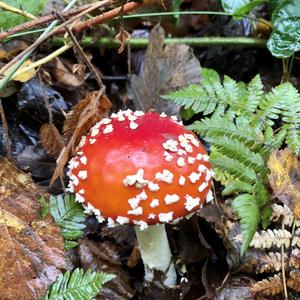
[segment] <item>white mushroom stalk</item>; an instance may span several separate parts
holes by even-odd
[[[159,271],[163,273],[165,277],[163,282],[165,286],[171,287],[176,285],[177,276],[174,265],[172,259],[172,255],[169,244],[164,224],[157,225],[152,225],[142,231],[138,226],[135,226],[135,230],[145,270],[145,280],[150,282],[153,280],[155,271]]]

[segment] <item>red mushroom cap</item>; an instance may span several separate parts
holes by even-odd
[[[76,201],[84,203],[87,212],[94,212],[100,222],[107,218],[110,226],[116,223],[123,224],[128,223],[138,225],[143,229],[149,224],[171,222],[197,211],[205,200],[207,196],[211,198],[211,178],[213,174],[207,153],[201,143],[192,131],[186,130],[181,123],[177,122],[176,117],[168,117],[164,114],[152,113],[134,112],[127,110],[103,119],[93,127],[88,135],[82,139],[78,147],[76,156],[69,162],[69,173],[70,179],[69,190],[76,193]]]

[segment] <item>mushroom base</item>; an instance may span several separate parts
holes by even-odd
[[[170,287],[176,285],[176,281],[177,277],[174,265],[172,261],[172,255],[169,244],[164,224],[160,224],[158,225],[151,225],[146,229],[142,230],[137,226],[135,226],[135,230],[140,249],[141,255],[145,268],[145,280],[152,281],[154,277],[154,271],[156,270],[165,273],[164,285]]]

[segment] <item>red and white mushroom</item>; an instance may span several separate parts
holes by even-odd
[[[88,135],[83,137],[77,149],[77,154],[69,163],[69,174],[70,180],[69,191],[75,192],[77,201],[83,203],[86,212],[95,214],[99,222],[107,220],[109,226],[128,224],[135,225],[137,238],[145,268],[145,280],[152,280],[155,269],[165,273],[165,284],[172,287],[176,282],[176,273],[171,260],[171,253],[165,230],[164,224],[175,222],[199,209],[205,201],[211,199],[211,179],[213,174],[207,153],[198,138],[190,131],[185,129],[175,116],[169,117],[164,114],[126,110],[111,115],[111,118],[104,118],[93,127]]]

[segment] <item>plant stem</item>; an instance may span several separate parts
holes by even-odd
[[[189,45],[194,47],[215,46],[232,46],[255,47],[266,47],[267,39],[258,38],[236,37],[191,37],[187,38],[165,38],[165,44],[184,44]],[[85,47],[111,48],[120,47],[120,43],[112,38],[106,38],[108,37],[101,38],[97,41],[95,41],[90,37],[84,37],[81,42],[81,45]],[[131,47],[136,48],[142,48],[148,46],[149,40],[145,38],[132,38],[127,42]],[[58,37],[54,38],[52,44],[55,46],[61,46],[64,42],[63,38]]]
[[[164,284],[170,287],[176,285],[176,281],[177,277],[174,265],[172,261],[172,255],[169,244],[164,224],[157,225],[152,225],[144,230],[140,230],[139,226],[135,226],[135,230],[141,254],[145,269],[145,281],[152,281],[154,277],[154,270],[159,271],[165,274]]]
[[[29,57],[34,50],[36,48],[33,48],[33,49],[29,51],[21,58],[7,75],[1,80],[0,81],[0,90],[2,90],[14,74],[22,65]],[[56,25],[58,22],[58,20],[54,21],[46,28],[46,29],[37,40],[37,41],[44,38]],[[72,0],[69,4],[64,10],[65,11],[69,10],[76,2],[76,0]]]

